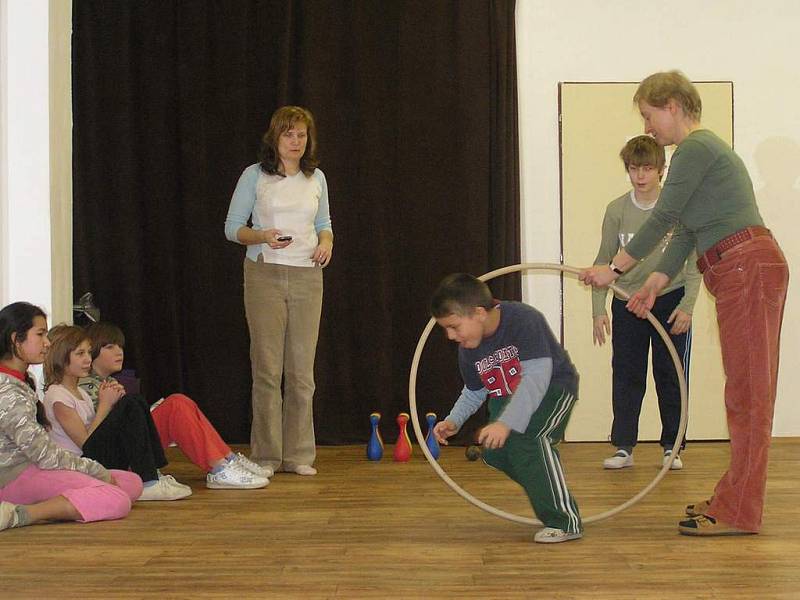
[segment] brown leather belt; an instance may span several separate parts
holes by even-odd
[[[709,268],[721,260],[724,253],[740,244],[760,236],[767,236],[772,237],[770,230],[762,226],[750,226],[736,232],[724,238],[705,252],[697,261],[697,267],[701,274]]]

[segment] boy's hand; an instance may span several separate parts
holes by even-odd
[[[98,391],[98,404],[101,404],[110,408],[113,407],[120,398],[125,395],[125,389],[121,384],[104,380],[100,385]]]
[[[594,344],[600,346],[604,344],[606,340],[606,336],[611,334],[610,322],[607,315],[602,315],[600,316],[593,317],[593,338]]]
[[[448,445],[447,437],[448,438],[454,435],[458,432],[458,428],[456,424],[448,420],[442,420],[434,426],[433,433],[438,443],[444,445]]]
[[[673,325],[669,332],[673,335],[679,335],[687,332],[691,326],[692,315],[678,308],[676,308],[671,314],[667,322]]]
[[[478,442],[487,448],[492,449],[502,448],[510,434],[511,430],[504,422],[497,421],[481,429],[479,433]]]

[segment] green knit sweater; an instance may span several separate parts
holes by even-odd
[[[701,129],[691,133],[680,143],[672,157],[670,168],[658,203],[649,218],[626,248],[628,255],[640,260],[652,252],[667,232],[674,228],[672,240],[655,270],[673,277],[679,272],[692,249],[701,255],[721,239],[746,227],[764,225],[756,204],[752,183],[743,162],[726,143],[710,131]]]

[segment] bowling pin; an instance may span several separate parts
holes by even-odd
[[[382,459],[384,448],[384,444],[378,428],[381,414],[377,412],[370,414],[371,434],[366,450],[367,458],[372,461],[378,461]]]
[[[400,413],[396,420],[399,427],[399,433],[397,441],[395,445],[393,456],[394,460],[398,462],[405,462],[409,461],[412,453],[412,448],[409,436],[407,432],[407,426],[410,416],[406,413]]]
[[[430,412],[425,414],[428,426],[425,441],[429,451],[434,459],[438,461],[440,454],[440,446],[433,433],[433,429],[436,423],[437,414]]]

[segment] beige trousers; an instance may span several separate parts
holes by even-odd
[[[244,258],[244,303],[251,341],[250,352],[253,385],[252,398],[251,459],[278,470],[282,467],[290,471],[298,465],[312,465],[316,455],[313,421],[314,365],[322,303],[323,287],[322,269],[318,267],[297,267],[264,263],[260,255],[258,263]]]

